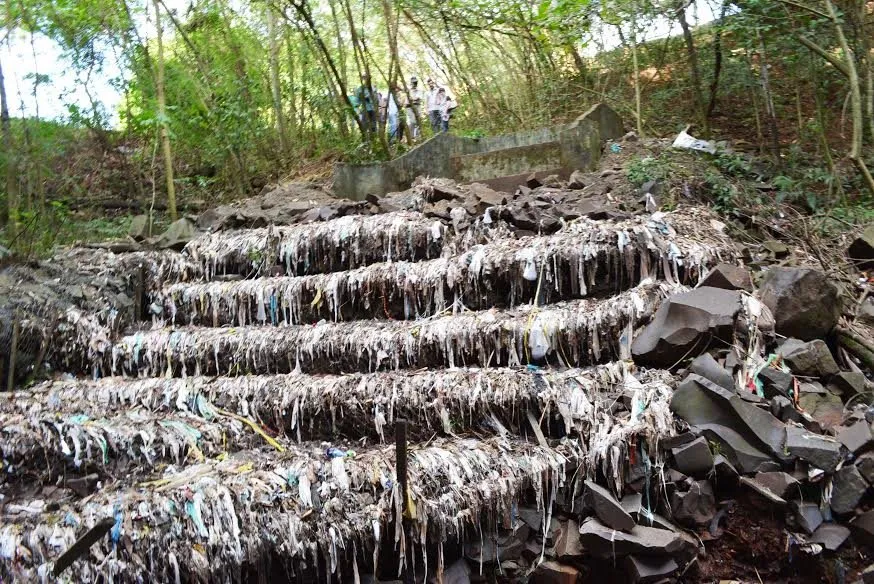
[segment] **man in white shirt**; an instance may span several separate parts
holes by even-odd
[[[407,126],[411,136],[414,141],[418,139],[420,135],[420,129],[418,121],[418,116],[421,110],[422,100],[422,91],[418,87],[418,80],[414,75],[410,80],[409,91],[405,105],[406,119]]]
[[[445,90],[439,89],[431,78],[427,82],[429,89],[426,100],[426,105],[432,130],[434,134],[441,132],[443,108],[446,97]]]

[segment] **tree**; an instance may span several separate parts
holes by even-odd
[[[178,217],[176,205],[176,197],[173,166],[173,157],[168,128],[165,98],[165,69],[160,8],[160,0],[153,0],[155,20],[157,51],[156,76],[155,82],[158,105],[158,119],[163,156],[166,182],[168,206],[168,212],[172,221],[176,221]]]

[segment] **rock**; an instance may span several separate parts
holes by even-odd
[[[672,367],[685,355],[695,348],[700,352],[706,350],[709,339],[716,339],[731,343],[735,318],[741,308],[741,292],[723,290],[716,288],[698,288],[689,292],[674,295],[662,303],[651,322],[633,342],[632,351],[635,361],[643,365],[658,367]]]
[[[855,540],[868,546],[874,548],[874,509],[856,516],[848,525]]]
[[[838,373],[839,369],[827,345],[823,341],[818,339],[808,342],[801,341],[797,339],[789,339],[781,345],[779,352],[794,374],[807,377],[819,377],[823,378]]]
[[[856,395],[867,391],[867,380],[863,373],[859,372],[840,372],[829,379],[829,389],[840,395],[845,399],[849,399]]]
[[[464,555],[471,561],[477,563],[485,563],[516,559],[522,555],[530,531],[527,525],[523,524],[515,530],[492,537],[485,537],[481,540],[475,539],[465,544]]]
[[[148,215],[137,215],[132,218],[130,226],[129,225],[128,235],[137,241],[142,241],[150,237],[149,220]]]
[[[708,287],[719,288],[727,290],[739,290],[752,291],[752,280],[749,271],[742,267],[726,263],[720,263],[708,272],[704,279],[699,283],[697,287]]]
[[[526,186],[531,189],[536,189],[544,184],[537,178],[536,173],[531,173],[526,180]]]
[[[171,224],[165,232],[160,236],[156,242],[156,246],[163,249],[172,249],[180,252],[184,246],[196,236],[196,227],[193,221],[187,218],[181,218]]]
[[[874,584],[874,564],[867,566],[861,573],[862,582],[865,584]]]
[[[770,414],[744,401],[733,391],[728,390],[698,375],[692,374],[684,380],[673,394],[670,406],[672,411],[692,425],[698,426],[715,424],[727,427],[742,435],[748,442],[753,441],[756,448],[764,447],[768,453],[779,459],[783,458],[786,432],[786,426]],[[738,467],[737,461],[728,458]]]
[[[572,520],[560,522],[558,532],[555,538],[554,553],[557,558],[562,560],[567,559],[576,559],[582,557],[585,551],[580,542],[579,526],[577,522]]]
[[[804,429],[793,426],[787,426],[787,432],[786,449],[791,456],[796,456],[827,472],[833,472],[843,457],[840,443],[826,437],[808,432]]]
[[[868,488],[868,484],[855,466],[845,466],[836,472],[833,477],[832,484],[833,488],[830,506],[833,512],[839,515],[851,513],[855,510]]]
[[[717,485],[723,481],[729,484],[736,484],[740,475],[737,470],[726,458],[726,457],[720,454],[714,457],[714,465],[715,477]]]
[[[823,548],[829,551],[837,551],[850,535],[850,530],[846,527],[832,523],[820,525],[808,540],[809,543],[817,543],[823,546]]]
[[[784,243],[774,240],[768,240],[762,243],[762,247],[769,252],[774,255],[775,258],[780,259],[787,257],[790,251],[788,247]]]
[[[778,471],[776,472],[761,472],[755,475],[754,481],[768,489],[780,498],[785,498],[789,495],[799,494],[800,485],[799,481],[787,473]]]
[[[690,371],[714,382],[727,389],[734,390],[735,386],[734,380],[730,372],[718,364],[710,353],[703,353],[693,360],[690,366]]]
[[[874,224],[867,227],[858,238],[854,240],[847,250],[847,254],[850,260],[854,262],[858,268],[867,270],[874,267]]]
[[[443,572],[443,584],[470,584],[470,568],[467,562],[463,559],[459,559]]]
[[[874,484],[874,453],[868,452],[860,455],[856,460],[855,465],[865,480],[870,484]]]
[[[665,450],[671,450],[689,443],[696,439],[696,435],[691,432],[686,432],[674,436],[661,438],[659,442],[660,447]]]
[[[811,340],[824,337],[835,325],[840,314],[838,291],[829,277],[821,272],[812,269],[775,267],[768,271],[760,288],[761,301],[770,309],[776,320],[776,332],[789,337],[795,337],[802,340]]]
[[[639,521],[639,514],[643,507],[643,497],[641,493],[634,493],[624,496],[620,502],[620,504],[625,511],[637,522]]]
[[[714,492],[708,480],[693,481],[687,492],[674,491],[670,496],[672,514],[673,518],[679,523],[690,526],[698,526],[708,523],[716,513],[716,505]]]
[[[532,575],[530,582],[533,584],[576,584],[581,575],[578,569],[552,560],[547,560],[539,565]]]
[[[874,325],[874,299],[870,295],[859,305],[856,317],[857,321],[863,324],[866,324],[870,326]],[[0,257],[2,257],[1,253]]]
[[[811,502],[806,503],[795,501],[790,504],[791,517],[793,524],[806,533],[811,534],[823,523],[823,519],[822,514],[818,505]]]
[[[821,393],[813,391],[805,391],[804,385],[815,388],[816,386],[812,384],[803,384],[800,389],[799,404],[801,408],[815,420],[825,429],[830,429],[840,425],[843,418],[843,403],[840,397],[826,390]]]
[[[731,464],[743,473],[755,472],[761,464],[772,461],[769,456],[752,445],[742,436],[731,428],[717,424],[704,424],[694,427],[711,441],[719,445],[719,450]]]
[[[537,532],[543,531],[544,513],[533,507],[524,506],[520,506],[517,511],[517,517],[529,527],[532,531]]]
[[[673,555],[682,552],[686,542],[673,531],[637,525],[629,532],[617,531],[606,526],[594,518],[588,518],[580,528],[581,540],[583,547],[596,558],[607,559],[626,556],[631,554],[654,555]]]
[[[621,504],[613,497],[611,493],[604,488],[591,481],[587,480],[585,484],[587,492],[591,497],[591,503],[597,517],[606,525],[614,529],[626,531],[630,531],[636,525],[634,519],[623,509]]]
[[[583,172],[579,170],[574,170],[570,176],[568,182],[568,188],[574,190],[578,190],[586,188],[586,181],[585,183],[586,176]]]
[[[645,584],[658,582],[671,577],[680,569],[673,558],[663,558],[631,555],[626,558],[625,563],[626,571],[629,581],[633,584]]]
[[[704,476],[713,469],[713,457],[706,440],[703,438],[697,438],[690,443],[671,450],[675,463],[675,468],[685,474],[693,476]]]
[[[797,411],[790,399],[779,394],[770,400],[770,409],[772,414],[783,422],[794,421],[800,421],[802,418],[801,414]]]
[[[788,396],[791,390],[794,386],[794,379],[792,375],[781,370],[770,367],[765,367],[759,374],[759,378],[762,380],[764,396],[769,399],[778,396]]]
[[[838,429],[836,437],[840,443],[844,445],[850,452],[857,453],[870,447],[874,441],[874,436],[872,436],[871,428],[867,421],[862,420],[848,427],[842,427]]]
[[[477,209],[475,214],[482,214],[487,207],[501,206],[507,203],[507,194],[496,191],[481,183],[474,183],[469,186],[470,193],[478,199],[480,204]]]
[[[763,497],[772,503],[782,506],[786,504],[785,500],[772,491],[767,487],[756,481],[747,477],[740,477],[739,482],[751,488]]]

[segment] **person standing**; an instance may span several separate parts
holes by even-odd
[[[449,128],[449,123],[453,111],[457,108],[457,103],[442,87],[439,92],[443,92],[443,98],[441,110],[441,132],[448,132]]]
[[[407,96],[405,105],[406,123],[410,136],[414,141],[418,140],[420,133],[420,128],[418,118],[421,110],[422,98],[422,92],[418,87],[418,78],[412,75],[408,89],[409,92]]]
[[[433,79],[428,78],[427,82],[429,89],[426,100],[426,104],[431,128],[434,134],[439,133],[442,127],[442,117],[443,103],[446,99],[445,90],[437,87]]]
[[[355,97],[359,105],[359,114],[361,122],[365,132],[375,133],[377,128],[377,100],[372,88],[369,75],[365,74],[362,77],[362,85],[355,91]]]

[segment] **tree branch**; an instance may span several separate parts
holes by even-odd
[[[796,35],[796,39],[807,48],[831,64],[841,73],[846,77],[849,77],[849,72],[845,63],[833,55],[829,53],[823,48],[812,41],[801,35]]]

